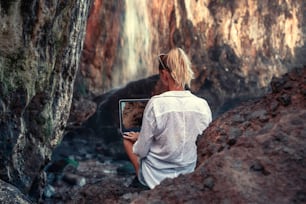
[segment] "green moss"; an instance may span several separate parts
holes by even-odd
[[[27,98],[30,99],[38,92],[44,91],[49,84],[49,80],[53,70],[52,63],[48,63],[44,61],[37,61],[37,57],[30,55],[32,54],[28,52],[26,56],[22,50],[18,53],[12,54],[8,56],[2,57],[0,52],[0,78],[2,90],[2,95],[4,96],[16,90],[21,87],[27,91]]]
[[[51,138],[52,132],[53,132],[53,128],[52,119],[49,117],[47,120],[45,127],[45,134],[47,138]]]
[[[22,78],[19,76],[17,68],[18,69],[20,69],[20,61],[18,58],[18,54],[14,55],[12,55],[2,59],[1,61],[2,67],[0,71],[0,79],[2,83],[3,90],[3,94],[5,95],[15,90],[21,85],[22,85]]]
[[[33,81],[34,83],[33,76],[35,76],[32,72],[27,66],[27,61],[23,51],[20,51],[20,52],[12,54],[8,56],[2,57],[0,61],[1,65],[0,73],[0,77],[2,88],[3,93],[2,91],[3,97],[11,92],[13,92],[19,88],[24,88],[27,90],[28,94],[32,93],[33,95]]]

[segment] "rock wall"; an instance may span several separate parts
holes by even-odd
[[[273,76],[279,76],[288,71],[292,67],[300,67],[306,64],[304,56],[306,52],[305,45],[305,34],[306,29],[305,12],[305,1],[297,0],[281,1],[246,0],[248,1],[232,0],[227,1],[213,0],[164,1],[160,0],[134,1],[111,1],[95,0],[89,18],[85,43],[81,62],[81,66],[77,88],[85,93],[91,93],[99,95],[113,88],[117,88],[129,82],[157,73],[157,55],[161,52],[166,52],[170,47],[177,46],[182,47],[188,54],[192,60],[193,66],[197,76],[192,85],[192,90],[210,99],[213,104],[218,103],[222,105],[226,100],[251,96],[256,97],[262,95]]]
[[[82,48],[89,7],[91,4],[91,0],[70,0],[66,1],[56,0],[52,1],[36,0],[23,1],[17,0],[12,1],[0,0],[0,7],[0,107],[0,179],[16,186],[24,193],[38,199],[45,177],[42,169],[50,159],[51,152],[61,140],[69,113],[75,77],[79,66],[79,60]]]

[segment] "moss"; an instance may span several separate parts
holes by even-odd
[[[53,131],[53,124],[52,119],[50,116],[47,120],[46,124],[45,125],[45,134],[46,138],[51,138]]]
[[[13,92],[19,88],[23,87],[27,89],[28,94],[33,92],[32,88],[34,80],[33,79],[34,76],[27,66],[27,60],[25,56],[23,51],[20,51],[20,52],[12,54],[8,56],[4,57],[2,57],[0,61],[2,66],[0,70],[0,77],[2,89],[2,95],[5,96],[10,93]]]
[[[4,96],[10,92],[12,92],[22,85],[22,78],[19,76],[17,68],[18,69],[20,69],[22,62],[20,61],[23,61],[17,58],[19,58],[19,54],[15,54],[11,55],[6,57],[7,58],[2,58],[1,62],[2,66],[2,68],[0,74],[0,79],[2,83],[3,91]]]

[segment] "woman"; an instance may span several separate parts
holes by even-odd
[[[184,89],[186,85],[189,86],[193,75],[190,62],[187,56],[183,50],[179,48],[173,48],[166,54],[162,54],[158,56],[160,78],[167,91],[161,94],[152,97],[145,108],[142,125],[140,133],[133,132],[124,134],[124,147],[135,169],[140,182],[152,189],[166,178],[174,178],[181,174],[191,173],[195,170],[197,156],[196,143],[197,136],[203,132],[208,126],[212,119],[210,108],[205,100],[194,95],[189,91]]]

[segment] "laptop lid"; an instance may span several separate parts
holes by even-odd
[[[131,132],[129,131],[139,132],[141,128],[143,115],[144,110],[149,99],[122,99],[120,100],[119,101],[119,113],[120,131],[122,135],[125,132]]]

